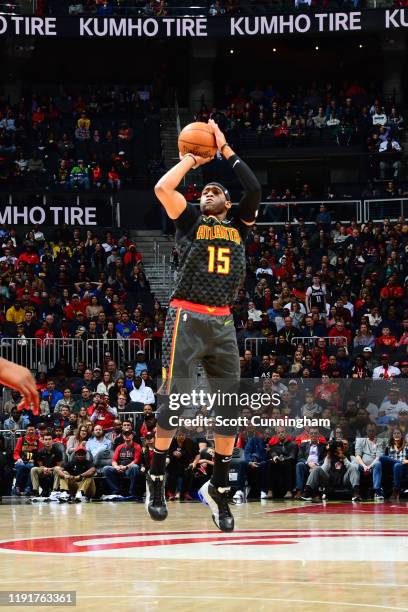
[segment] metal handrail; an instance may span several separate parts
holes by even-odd
[[[404,197],[388,198],[384,198],[381,197],[377,198],[365,199],[363,202],[363,216],[364,222],[371,221],[375,221],[379,222],[387,218],[391,221],[396,221],[400,217],[406,217],[408,214],[408,198]],[[391,203],[397,206],[398,201],[399,203],[399,210],[397,216],[385,215],[381,218],[375,219],[371,219],[370,209],[373,204],[381,205],[381,203],[386,203],[387,206]],[[404,214],[404,202],[405,204],[405,214]]]

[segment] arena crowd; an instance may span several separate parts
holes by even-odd
[[[111,191],[153,183],[162,171],[159,106],[153,95],[150,85],[137,88],[121,86],[90,86],[72,91],[58,90],[49,94],[30,93],[13,105],[4,97],[0,98],[0,188],[11,190],[31,188],[84,191],[91,189],[101,191]]]
[[[333,211],[322,204],[313,224],[299,223],[254,227],[247,242],[247,276],[232,308],[240,350],[242,385],[250,382],[266,393],[280,392],[281,405],[263,407],[263,418],[303,417],[313,421],[299,430],[286,423],[258,428],[251,425],[251,407],[241,407],[250,423],[237,436],[235,481],[231,482],[237,502],[252,497],[291,496],[315,499],[320,489],[346,487],[356,501],[371,490],[378,499],[392,492],[395,499],[404,489],[408,459],[408,412],[406,379],[408,375],[408,226],[403,219],[378,223],[332,223]],[[1,250],[0,313],[2,355],[32,366],[36,372],[38,391],[41,396],[41,414],[35,417],[30,410],[17,411],[19,398],[3,389],[1,460],[3,494],[9,494],[15,474],[14,494],[43,492],[69,499],[104,495],[141,497],[154,434],[157,379],[161,372],[160,349],[166,311],[154,298],[143,270],[143,257],[127,234],[97,233],[64,226],[47,234],[38,225],[24,234],[13,227],[0,227]],[[179,432],[172,445],[168,467],[168,498],[193,498],[200,482],[210,475],[212,463],[212,433],[201,426]],[[330,424],[316,429],[313,419],[323,419]]]

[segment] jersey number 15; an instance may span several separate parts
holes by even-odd
[[[230,248],[222,247],[208,246],[208,272],[212,273],[216,272],[216,273],[225,275],[229,274],[230,270],[230,260],[231,250]]]

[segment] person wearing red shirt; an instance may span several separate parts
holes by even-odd
[[[116,189],[119,190],[120,188],[121,183],[119,175],[117,171],[113,165],[110,170],[108,172],[108,182],[112,189]]]
[[[50,347],[55,336],[54,332],[50,329],[48,324],[45,320],[42,324],[41,328],[36,331],[34,335],[37,340],[37,346],[45,346]]]
[[[142,260],[142,256],[141,253],[136,250],[136,248],[135,244],[131,243],[130,245],[129,243],[129,250],[125,253],[123,258],[123,262],[125,266],[132,266],[132,267],[138,263]]]
[[[130,430],[122,433],[124,439],[124,443],[119,445],[115,451],[112,460],[112,466],[105,466],[103,469],[103,474],[106,478],[107,486],[111,495],[120,496],[120,481],[123,476],[130,478],[129,494],[133,497],[137,497],[137,489],[141,484],[141,473],[140,466],[142,454],[141,446],[133,441],[133,434]]]
[[[104,432],[112,429],[115,418],[117,418],[117,413],[116,409],[106,405],[101,399],[96,406],[90,418],[91,422],[95,425],[100,425]]]
[[[39,124],[43,123],[45,119],[45,115],[43,109],[39,107],[36,111],[32,113],[32,119],[33,127],[35,127]]]
[[[19,256],[17,260],[17,265],[21,263],[26,263],[30,265],[38,265],[40,261],[39,256],[34,250],[33,246],[31,245],[27,245],[26,250],[22,253]]]
[[[289,137],[290,135],[290,129],[289,129],[285,120],[282,120],[280,127],[275,130],[274,134],[275,138],[285,137]]]
[[[398,299],[402,299],[404,296],[404,291],[402,287],[395,284],[395,280],[392,278],[390,278],[387,283],[385,287],[381,288],[380,295],[381,300]]]
[[[316,386],[314,393],[316,400],[323,402],[334,404],[338,406],[339,402],[338,385],[336,382],[332,382],[328,375],[329,374],[322,374],[322,383]]]
[[[17,495],[21,495],[23,489],[28,493],[31,491],[30,478],[29,478],[31,470],[34,466],[37,452],[43,446],[37,434],[33,425],[29,425],[26,430],[26,434],[18,439],[13,455],[15,463],[16,474],[15,493]]]
[[[66,318],[71,321],[75,319],[78,312],[82,312],[86,317],[86,304],[82,303],[81,302],[78,294],[73,294],[71,300],[70,304],[64,307],[64,311]]]
[[[382,335],[377,338],[376,343],[376,347],[380,349],[394,350],[397,348],[398,344],[397,338],[391,334],[390,328],[385,325],[382,329]]]
[[[327,335],[331,338],[342,337],[346,337],[347,345],[350,346],[352,342],[352,335],[350,330],[346,328],[344,322],[340,320],[336,322],[335,326],[330,329]],[[340,346],[344,346],[344,339],[343,341],[339,338],[335,343],[337,347]]]

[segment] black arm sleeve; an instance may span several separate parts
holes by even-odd
[[[259,207],[261,199],[261,187],[255,175],[245,162],[244,162],[236,155],[234,155],[228,159],[228,163],[243,187],[244,193],[238,205],[237,213],[237,217],[243,221],[250,223],[255,221],[257,211]]]

